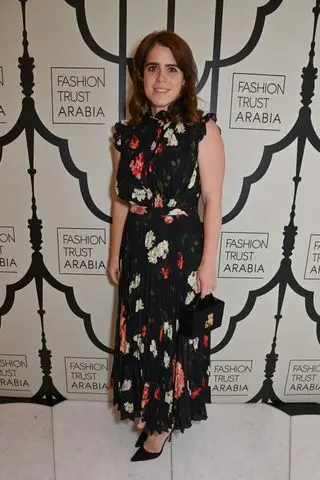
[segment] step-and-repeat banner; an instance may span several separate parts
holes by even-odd
[[[211,402],[259,402],[289,403],[320,402],[320,222],[319,218],[320,134],[319,86],[317,76],[320,54],[319,22],[320,0],[248,0],[244,1],[218,0],[160,0],[153,2],[146,0],[0,0],[0,391],[1,401],[17,400],[54,404],[64,398],[109,401],[108,382],[112,361],[116,292],[105,276],[110,228],[111,126],[126,115],[125,97],[130,84],[128,67],[137,43],[150,31],[166,29],[175,31],[185,38],[193,50],[199,71],[198,100],[205,111],[216,111],[226,148],[226,173],[223,204],[223,224],[217,257],[218,283],[216,294],[227,301],[222,326],[211,333]]]

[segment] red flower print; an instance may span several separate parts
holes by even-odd
[[[120,326],[120,351],[123,353],[125,353],[126,349],[126,325],[122,325],[124,326]]]
[[[143,215],[147,213],[147,207],[145,206],[134,205],[130,205],[130,212],[135,213],[133,214]]]
[[[157,195],[154,200],[154,207],[157,208],[163,208],[163,200],[160,194],[157,194]]]
[[[121,305],[120,325],[120,329],[119,333],[120,337],[120,351],[123,353],[125,353],[126,349],[126,326],[125,309],[124,305]]]
[[[204,335],[203,340],[203,344],[205,348],[208,348],[209,343],[209,339],[208,335]]]
[[[141,336],[144,337],[146,336],[146,329],[147,329],[145,324],[142,328],[141,332]]]
[[[144,154],[145,153],[141,152],[136,156],[136,162],[142,163],[143,165],[144,161]]]
[[[136,149],[139,145],[139,140],[135,135],[131,138],[130,143],[130,148],[132,149]]]
[[[148,171],[151,172],[152,172],[153,168],[153,163],[152,160],[149,164]]]
[[[160,400],[160,387],[158,387],[154,393],[154,397],[155,399]]]
[[[182,394],[183,393],[185,380],[184,379],[184,372],[182,366],[180,362],[176,362],[175,375],[175,388],[174,395],[177,400]]]
[[[195,388],[191,393],[191,398],[193,399],[199,396],[200,393],[202,389],[201,387],[197,387],[199,388]]]
[[[141,405],[142,410],[149,401],[149,391],[150,383],[148,382],[147,381],[144,385],[143,391]]]
[[[160,271],[163,278],[166,280],[169,278],[169,267],[162,267]]]
[[[172,361],[172,376],[171,380],[173,384],[174,382],[176,367],[176,355],[174,355]]]
[[[135,162],[133,159],[130,163],[129,166],[133,175],[138,179],[141,179],[141,174],[144,162],[144,156],[143,152],[140,152],[135,158]]]
[[[160,342],[162,341],[164,332],[164,328],[162,324],[160,328],[159,338]]]
[[[161,128],[157,128],[156,131],[156,139],[157,141],[160,137],[161,132]]]
[[[184,255],[180,252],[178,252],[177,255],[177,265],[180,270],[182,270],[184,261],[183,256]]]
[[[172,216],[168,215],[162,215],[162,219],[163,218],[165,223],[168,224],[172,223],[174,219]]]
[[[164,145],[162,144],[158,144],[155,150],[155,154],[160,154],[162,153],[164,149]]]
[[[206,388],[207,386],[207,382],[205,378],[203,378],[202,383],[202,388]]]

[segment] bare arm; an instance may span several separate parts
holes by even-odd
[[[120,152],[114,149],[113,156],[113,176],[112,183],[113,187],[112,194],[112,205],[111,210],[112,220],[109,250],[109,256],[107,272],[115,283],[118,283],[120,274],[119,265],[120,248],[124,226],[129,208],[127,204],[120,200],[116,193],[115,186],[116,179],[120,158]]]
[[[199,164],[201,188],[204,207],[204,245],[201,263],[197,273],[198,288],[201,293],[201,298],[214,291],[216,279],[216,257],[219,240],[221,225],[221,201],[225,168],[225,159],[223,142],[219,131],[214,121],[210,120],[206,125],[207,131],[206,135],[199,144]]]

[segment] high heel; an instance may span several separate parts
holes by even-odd
[[[137,448],[142,447],[148,436],[148,435],[147,431],[143,430],[140,434],[135,444],[136,449]]]
[[[133,456],[131,459],[132,462],[141,461],[151,460],[156,458],[160,456],[161,455],[166,442],[171,442],[171,438],[173,430],[171,430],[169,434],[164,441],[161,450],[158,452],[152,453],[154,452],[149,452],[145,450],[144,446],[141,446]]]

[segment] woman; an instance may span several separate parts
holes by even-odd
[[[172,430],[190,428],[192,420],[203,420],[207,418],[205,402],[208,398],[209,337],[188,340],[179,335],[179,317],[185,305],[191,302],[198,290],[203,298],[215,288],[216,268],[216,255],[221,223],[221,198],[224,173],[224,153],[222,140],[213,114],[204,115],[197,109],[196,86],[197,71],[191,50],[184,40],[175,33],[161,31],[150,34],[141,41],[133,60],[133,93],[129,102],[130,122],[115,124],[115,146],[114,175],[117,195],[112,202],[112,223],[108,270],[111,279],[119,285],[119,301],[114,363],[111,376],[114,393],[114,404],[117,404],[122,418],[139,419],[138,428],[144,429],[136,445],[141,446],[131,461],[147,460],[159,456],[167,439],[170,439]],[[200,193],[204,204],[204,225],[199,221],[198,208]]]

